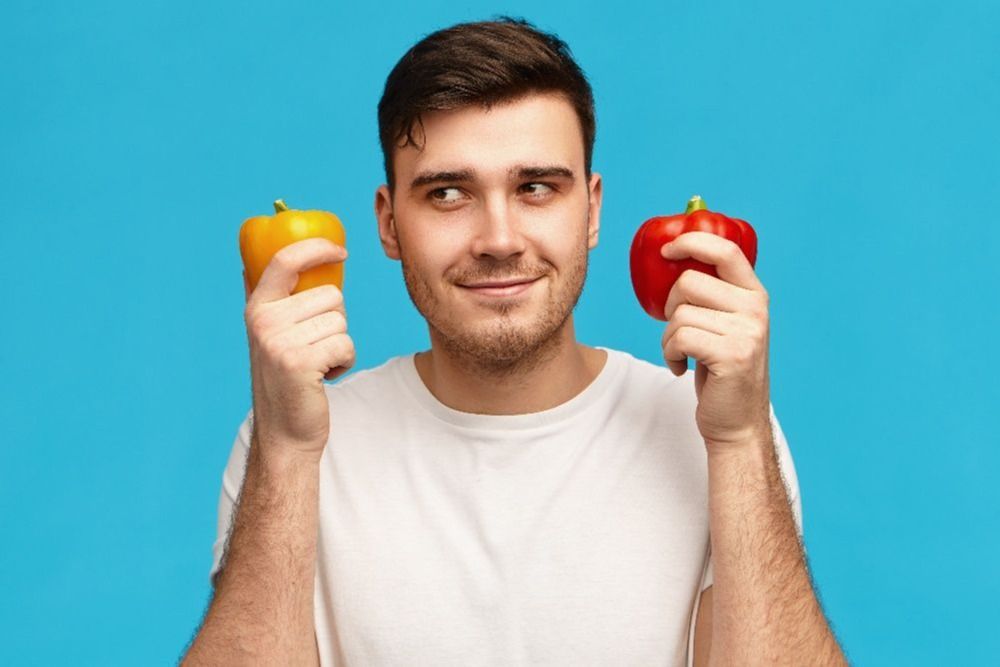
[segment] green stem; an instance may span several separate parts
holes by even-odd
[[[695,195],[688,201],[686,209],[685,214],[689,214],[697,210],[707,210],[707,206],[702,198],[698,195]]]
[[[274,203],[275,212],[280,213],[289,210],[287,206],[282,199],[277,199]]]

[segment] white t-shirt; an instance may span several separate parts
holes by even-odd
[[[606,349],[608,361],[594,381],[573,399],[543,412],[509,416],[483,415],[456,411],[439,402],[420,380],[411,355],[394,357],[377,368],[358,371],[327,388],[332,432],[320,463],[318,553],[315,587],[315,628],[322,665],[378,667],[383,665],[484,666],[543,665],[689,665],[699,593],[711,584],[706,450],[695,421],[696,398],[691,370],[680,377],[620,350]],[[240,426],[223,480],[211,577],[218,570],[250,443],[251,412]],[[780,462],[801,534],[801,506],[792,458],[771,406],[771,417]]]

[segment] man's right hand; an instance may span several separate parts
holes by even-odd
[[[355,347],[347,332],[347,323],[342,292],[334,285],[322,285],[291,295],[301,272],[313,266],[346,260],[347,250],[323,237],[299,240],[279,250],[271,259],[252,294],[244,271],[246,303],[245,318],[248,336],[252,382],[254,435],[261,447],[280,447],[287,451],[266,452],[277,455],[300,453],[320,457],[329,435],[329,409],[322,380],[332,380],[346,372],[355,362]]]

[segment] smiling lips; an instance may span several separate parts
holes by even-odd
[[[462,285],[460,286],[474,293],[489,296],[512,296],[520,294],[529,289],[539,278],[516,278],[508,280],[486,282],[470,285]]]

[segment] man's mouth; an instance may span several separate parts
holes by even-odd
[[[512,296],[520,294],[528,290],[540,278],[522,277],[509,279],[486,281],[475,283],[459,285],[462,287],[474,293],[486,296]]]
[[[526,277],[517,277],[508,279],[485,281],[482,282],[463,284],[462,287],[479,288],[506,287],[532,282],[538,278]]]

